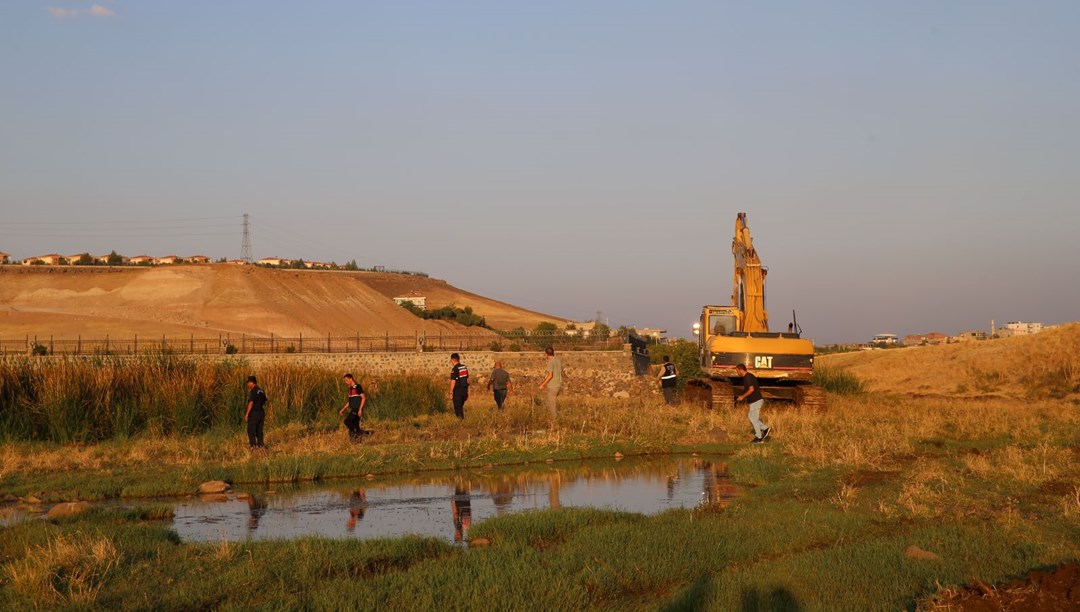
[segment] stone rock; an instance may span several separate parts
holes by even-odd
[[[77,502],[66,502],[57,504],[50,509],[46,515],[48,519],[58,519],[73,516],[82,513],[92,506],[91,502],[82,501]]]
[[[372,473],[368,473],[365,477],[365,479],[369,480],[373,480],[376,478],[374,474]]]
[[[630,399],[630,394],[626,391],[619,391],[612,394],[612,397],[618,399]]]
[[[34,495],[29,495],[22,500],[26,503],[37,505],[45,503],[40,498]]]
[[[251,498],[250,494],[243,492],[241,492],[236,495],[236,499],[239,500],[246,500]]]
[[[940,560],[940,557],[936,554],[932,552],[924,550],[915,545],[910,545],[905,551],[905,555],[908,559],[934,561]]]
[[[721,428],[714,428],[710,433],[710,434],[714,440],[719,443],[725,443],[729,441],[729,437],[727,431]]]
[[[469,548],[477,548],[490,547],[492,542],[487,538],[475,538],[469,541]]]
[[[199,494],[221,494],[230,490],[231,486],[227,483],[223,481],[215,480],[217,481],[208,481],[199,485],[198,490]]]
[[[11,494],[5,494],[3,497],[2,501],[5,503],[10,503],[19,501],[17,497]]]
[[[618,461],[623,459],[624,455],[620,452],[616,451],[614,455],[614,458]]]

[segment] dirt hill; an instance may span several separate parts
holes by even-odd
[[[1070,323],[1035,335],[944,345],[875,350],[817,357],[818,366],[843,370],[857,376],[871,392],[926,396],[967,397],[1004,397],[1008,398],[1049,397],[1080,400],[1080,323]]]
[[[16,338],[31,335],[75,338],[122,334],[182,336],[227,333],[267,336],[350,334],[372,335],[478,331],[447,322],[421,320],[393,302],[392,297],[416,291],[426,296],[428,309],[445,305],[470,306],[493,327],[506,330],[519,326],[531,329],[542,321],[559,322],[563,319],[525,310],[460,290],[443,281],[417,276],[363,272],[288,270],[218,264],[112,268],[33,266],[0,266],[0,338]]]

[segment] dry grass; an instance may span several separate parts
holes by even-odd
[[[106,538],[79,532],[68,534],[60,534],[50,538],[45,545],[35,547],[21,559],[8,563],[4,568],[16,592],[33,600],[48,604],[66,603],[82,607],[92,606],[105,580],[118,564],[120,555],[112,541]]]
[[[1080,399],[1080,323],[1071,323],[1036,335],[957,344],[846,353],[819,357],[819,363],[833,369],[846,371],[864,381],[871,392],[967,398],[997,397],[1022,399],[1031,398]]]

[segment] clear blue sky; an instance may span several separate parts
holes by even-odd
[[[768,303],[775,327],[783,327],[794,307],[806,333],[820,343],[867,340],[874,333],[956,332],[1014,319],[1058,323],[1080,318],[1080,3],[1073,1],[738,2],[601,0],[570,2],[445,1],[333,2],[78,0],[0,2],[0,250],[21,258],[55,251],[240,256],[240,214],[251,214],[254,256],[283,256],[420,270],[482,294],[571,319],[590,319],[601,309],[613,324],[661,327],[685,336],[703,303],[725,303],[730,292],[730,244],[736,212],[745,210],[770,277]]]

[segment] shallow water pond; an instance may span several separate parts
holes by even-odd
[[[604,461],[570,462],[423,474],[402,478],[336,480],[293,488],[240,488],[232,494],[210,498],[192,498],[175,502],[173,527],[184,541],[207,541],[294,538],[304,536],[343,538],[393,537],[414,534],[465,542],[471,523],[507,513],[562,507],[592,507],[653,514],[669,509],[710,505],[725,506],[735,494],[723,457],[663,456]]]

